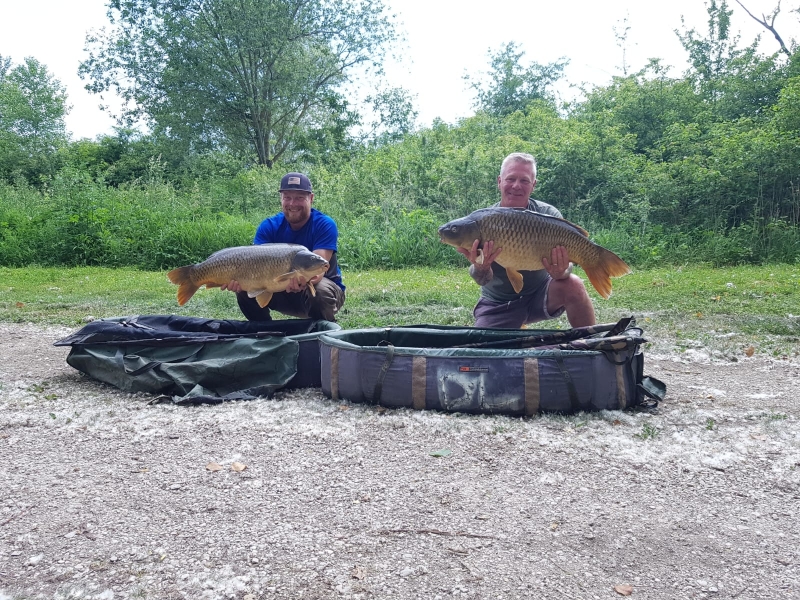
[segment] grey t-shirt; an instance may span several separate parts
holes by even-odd
[[[533,294],[548,280],[549,276],[546,270],[522,271],[520,272],[523,277],[523,287],[519,295],[515,292],[507,276],[505,268],[492,262],[493,279],[486,285],[481,287],[481,297],[498,302],[505,302],[513,300],[525,295]],[[530,198],[528,205],[528,210],[555,217],[564,218],[559,210],[547,203]],[[498,208],[500,202],[492,206]]]

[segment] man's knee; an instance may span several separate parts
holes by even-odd
[[[310,298],[309,316],[313,318],[322,319],[330,321],[334,321],[336,315],[344,304],[345,298],[345,292],[335,283],[328,278],[324,278],[319,281],[315,287],[316,294]]]

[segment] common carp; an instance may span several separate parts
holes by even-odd
[[[516,294],[522,289],[523,279],[519,271],[526,271],[543,269],[542,257],[549,258],[554,247],[563,245],[568,253],[570,261],[581,266],[594,287],[604,299],[611,295],[612,287],[610,277],[622,276],[631,272],[629,266],[614,253],[590,241],[584,229],[566,220],[523,209],[500,207],[492,207],[477,210],[465,217],[448,222],[438,229],[441,241],[457,248],[471,249],[474,241],[479,239],[481,248],[485,242],[493,241],[495,248],[503,248],[494,262],[504,267]]]
[[[226,284],[235,279],[250,298],[255,297],[261,308],[266,307],[275,292],[285,291],[293,277],[302,277],[307,280],[315,276],[326,272],[329,267],[328,261],[299,244],[273,243],[225,248],[214,253],[203,262],[173,269],[167,275],[171,282],[180,286],[177,293],[178,304],[183,306],[203,284],[206,288],[219,287]],[[310,292],[315,295],[315,288],[309,283]]]

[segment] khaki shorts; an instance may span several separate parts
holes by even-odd
[[[473,313],[475,320],[475,327],[482,328],[499,328],[518,329],[527,324],[557,318],[565,312],[563,306],[551,315],[547,310],[547,302],[549,286],[552,279],[548,278],[546,282],[537,289],[534,293],[523,295],[511,301],[501,302],[494,301],[481,297],[475,307]]]

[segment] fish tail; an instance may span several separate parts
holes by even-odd
[[[604,248],[600,248],[601,251],[597,261],[590,264],[580,264],[589,280],[598,293],[605,299],[609,298],[612,292],[611,277],[617,277],[625,275],[631,272],[630,267],[614,253]]]
[[[177,294],[177,298],[179,306],[185,305],[197,291],[200,286],[193,281],[192,275],[193,265],[181,267],[169,271],[167,275],[170,281],[179,286]]]

